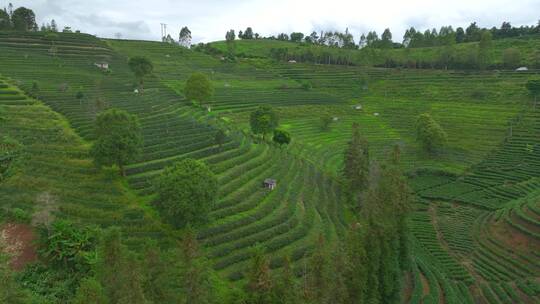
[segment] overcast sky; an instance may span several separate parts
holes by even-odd
[[[395,41],[401,41],[406,27],[414,26],[418,29],[439,28],[444,25],[466,26],[474,20],[482,27],[500,26],[503,21],[509,21],[514,25],[535,25],[540,17],[540,0],[373,0],[369,1],[359,0],[178,0],[49,0],[0,0],[0,7],[4,7],[11,1],[15,7],[25,6],[34,10],[39,24],[55,19],[60,28],[67,25],[86,33],[94,34],[103,37],[114,37],[116,33],[121,33],[123,38],[131,39],[160,40],[160,23],[168,23],[168,33],[177,39],[180,28],[186,25],[191,29],[194,42],[205,42],[224,39],[225,32],[229,29],[243,30],[249,25],[257,32],[265,36],[286,32],[298,31],[309,33],[313,30],[338,30],[343,31],[348,27],[357,42],[361,32],[376,30],[380,35],[386,27],[391,28]]]

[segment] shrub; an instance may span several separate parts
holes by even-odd
[[[421,144],[424,150],[430,153],[434,153],[437,149],[443,147],[447,140],[447,135],[440,125],[432,118],[430,114],[425,113],[419,116],[416,125],[417,139]]]

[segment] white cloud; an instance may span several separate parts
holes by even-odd
[[[119,0],[115,1],[99,0],[88,1],[78,0],[11,0],[15,6],[23,5],[35,10],[40,23],[49,21],[54,18],[60,26],[69,25],[84,32],[112,38],[116,32],[122,33],[125,38],[138,39],[158,40],[160,35],[160,23],[167,23],[170,35],[176,37],[181,27],[186,25],[191,29],[195,41],[205,41],[222,40],[228,29],[242,30],[249,26],[263,35],[270,35],[285,32],[300,31],[308,33],[314,30],[344,30],[348,27],[357,39],[362,32],[374,30],[380,33],[388,26],[394,34],[394,40],[399,41],[405,29],[412,25],[419,29],[438,27],[445,25],[466,26],[473,21],[484,27],[500,26],[503,21],[509,21],[514,25],[528,25],[536,23],[540,9],[540,0],[455,0],[451,1],[431,0],[381,0],[377,1],[349,0],[222,0],[157,0],[147,1]],[[0,6],[8,5],[6,1],[0,2]]]

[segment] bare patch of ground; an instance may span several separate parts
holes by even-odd
[[[0,227],[0,242],[4,251],[11,257],[10,265],[15,271],[22,270],[27,264],[37,260],[36,246],[35,244],[36,236],[31,226],[24,224],[7,223]]]

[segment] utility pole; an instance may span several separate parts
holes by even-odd
[[[163,42],[164,40],[164,39],[167,35],[167,24],[163,23],[160,23],[161,27],[161,38]]]

